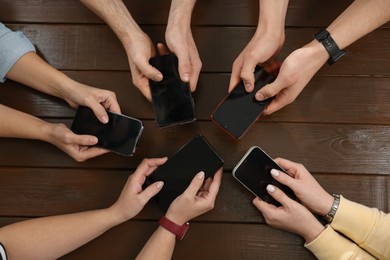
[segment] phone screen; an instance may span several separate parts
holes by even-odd
[[[90,108],[82,106],[79,106],[70,130],[77,134],[86,134],[96,136],[98,140],[97,146],[120,154],[129,156],[134,153],[139,139],[144,128],[141,120],[107,111],[109,122],[106,124],[101,123]]]
[[[276,181],[272,176],[270,172],[272,169],[276,169],[285,173],[287,172],[274,161],[262,150],[256,146],[250,149],[233,170],[233,176],[250,191],[255,195],[261,199],[276,206],[282,205],[274,199],[267,191],[266,188],[269,183],[279,188],[291,198],[295,199],[295,195],[293,191],[288,187]]]
[[[263,69],[257,66],[255,70],[255,86],[253,91],[249,93],[246,91],[242,81],[237,85],[219,105],[214,111],[211,116],[212,120],[235,138],[242,138],[251,125],[256,121],[266,107],[272,100],[272,97],[263,101],[256,101],[255,96],[256,92],[266,85],[274,80],[273,76],[269,74]]]
[[[197,135],[189,142],[177,151],[173,156],[168,159],[166,163],[157,168],[148,178],[148,183],[152,183],[158,181],[164,181],[164,185],[161,191],[155,197],[160,208],[165,212],[175,198],[183,193],[187,188],[196,174],[201,171],[204,171],[205,175],[205,179],[214,175],[219,168],[223,166],[223,161],[214,149],[202,135]]]
[[[163,75],[163,80],[159,82],[150,80],[149,81],[156,121],[157,127],[163,127],[192,122],[196,120],[193,100],[191,94],[190,88],[188,83],[181,81],[178,70],[178,58],[173,54],[167,54],[169,55],[157,56],[150,59],[150,64],[159,70]]]

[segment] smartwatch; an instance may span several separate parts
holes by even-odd
[[[164,216],[162,216],[159,221],[159,225],[162,226],[162,227],[175,235],[177,240],[183,240],[184,237],[189,227],[189,223],[187,222],[181,226],[176,224]]]
[[[337,44],[333,39],[330,34],[326,29],[323,29],[314,35],[314,38],[320,42],[325,48],[328,53],[329,53],[330,57],[327,62],[330,66],[342,57],[347,53],[345,51],[340,49]]]

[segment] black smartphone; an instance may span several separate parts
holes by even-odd
[[[77,134],[86,134],[96,136],[99,142],[95,145],[122,155],[131,156],[135,152],[138,141],[142,133],[144,127],[142,121],[138,119],[115,113],[108,111],[107,112],[109,119],[108,123],[106,124],[101,123],[90,108],[83,106],[79,106],[70,130]]]
[[[296,199],[294,192],[288,187],[276,181],[272,176],[270,172],[272,169],[276,169],[287,174],[285,170],[280,166],[260,148],[256,146],[252,146],[247,152],[235,167],[233,170],[233,175],[235,179],[236,179],[251,192],[256,196],[263,200],[276,206],[282,205],[274,199],[266,190],[267,185],[271,184],[279,188],[288,196],[293,199]]]
[[[164,185],[161,191],[155,196],[158,206],[165,212],[166,212],[173,200],[185,191],[197,173],[201,171],[204,171],[206,179],[213,176],[217,170],[223,166],[223,160],[217,153],[203,135],[196,135],[195,137],[181,148],[162,165],[159,167],[148,177],[147,184],[153,183],[157,181],[164,181]]]
[[[212,120],[234,138],[238,139],[242,138],[250,127],[262,113],[265,108],[272,101],[272,97],[263,101],[256,101],[255,96],[256,92],[266,85],[274,81],[274,77],[259,66],[257,66],[254,73],[255,77],[255,86],[253,91],[249,93],[246,91],[242,81],[223,99],[211,115]]]
[[[159,70],[163,75],[163,80],[159,82],[151,80],[149,80],[153,106],[155,115],[156,123],[158,127],[164,127],[187,123],[196,121],[194,104],[189,85],[188,83],[181,80],[178,69],[178,58],[173,54],[169,54],[167,55],[157,56],[150,59],[150,64]]]

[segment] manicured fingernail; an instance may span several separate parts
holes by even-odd
[[[183,76],[184,81],[188,82],[190,78],[189,75],[189,73],[184,73]]]
[[[163,75],[161,74],[156,74],[155,76],[155,80],[158,81],[162,80],[163,79]]]
[[[259,101],[263,101],[264,99],[264,97],[262,93],[256,93],[256,99]]]
[[[201,179],[204,178],[204,172],[202,171],[197,174],[197,178]]]
[[[102,115],[101,120],[103,123],[108,123],[108,121],[109,121],[107,116],[103,116]]]
[[[164,183],[165,182],[160,181],[156,183],[157,187],[158,189],[159,187],[159,189],[163,187]]]
[[[271,175],[272,175],[276,177],[279,176],[279,171],[275,169],[273,169],[270,171]]]
[[[275,191],[275,187],[274,186],[269,184],[269,186],[268,184],[266,188],[267,190],[267,191],[271,192],[271,193]]]

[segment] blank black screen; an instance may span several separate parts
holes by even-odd
[[[236,138],[241,138],[247,130],[256,120],[269,103],[271,102],[272,98],[262,101],[256,101],[255,96],[256,92],[264,86],[274,80],[274,77],[259,67],[256,67],[255,74],[255,87],[253,91],[249,93],[246,91],[242,82],[241,81],[221,103],[217,109],[213,113],[211,118],[229,133]]]
[[[167,162],[155,170],[149,177],[149,182],[164,181],[164,185],[161,191],[156,195],[156,199],[159,206],[163,211],[167,210],[174,199],[185,191],[196,174],[201,171],[204,171],[205,175],[205,179],[214,175],[219,168],[223,166],[223,161],[214,149],[202,135],[197,135],[188,143],[179,150],[171,157],[169,158]]]
[[[116,152],[123,155],[132,155],[134,152],[139,138],[143,129],[143,124],[141,120],[117,114],[107,111],[109,122],[106,124],[101,123],[90,108],[86,107],[80,106],[77,112],[71,128],[74,133],[79,134],[86,134],[96,136],[98,140],[97,146]]]
[[[150,60],[150,64],[159,70],[163,75],[163,80],[159,82],[150,80],[150,87],[157,126],[162,127],[191,122],[195,120],[195,114],[193,101],[188,83],[181,81],[178,71],[178,59],[174,54],[154,57]]]
[[[251,151],[247,156],[236,169],[233,173],[236,179],[240,181],[243,185],[258,197],[267,202],[275,205],[280,207],[280,203],[275,200],[267,191],[266,188],[269,183],[279,188],[287,194],[290,198],[295,198],[293,191],[288,187],[278,182],[272,177],[270,172],[273,168],[284,172],[286,171],[277,164],[266,154],[258,147],[254,147]]]

